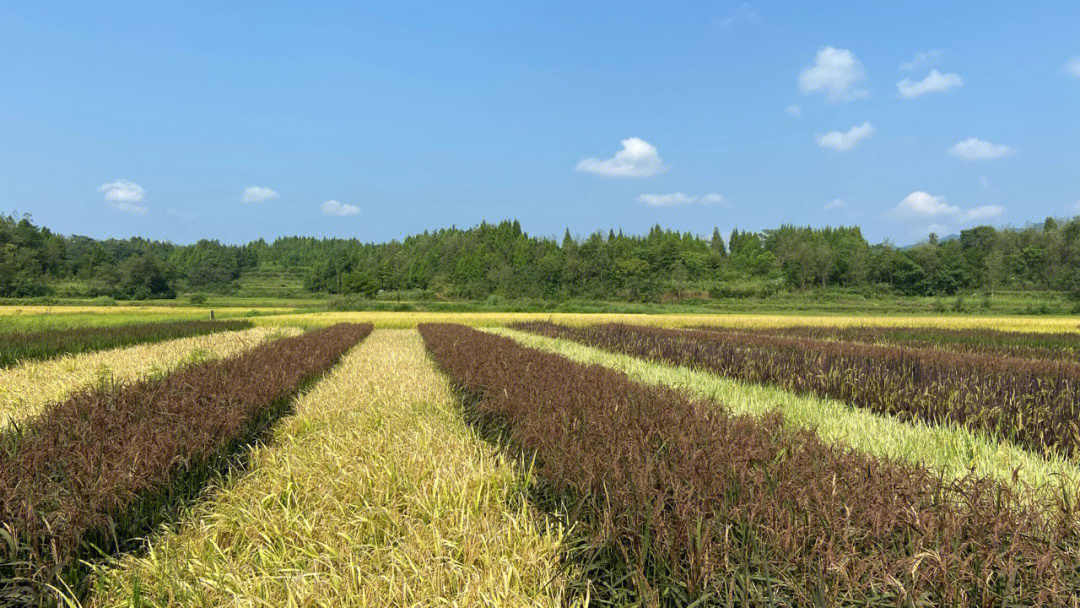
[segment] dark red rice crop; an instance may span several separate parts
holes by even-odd
[[[952,351],[1009,356],[1023,358],[1057,359],[1074,362],[1080,360],[1080,333],[1066,333],[1013,332],[988,329],[963,329],[873,326],[793,326],[789,327],[754,328],[738,328],[742,332],[768,335],[851,342],[918,347],[934,347]],[[733,331],[715,326],[699,326],[703,330]]]
[[[467,393],[476,396],[475,414],[505,428],[505,441],[535,458],[537,475],[576,517],[576,530],[613,563],[608,567],[587,567],[588,574],[628,588],[613,604],[635,603],[650,606],[955,606],[1076,605],[1080,591],[1080,556],[1077,552],[1077,520],[1073,505],[1031,505],[1003,484],[971,477],[948,482],[928,470],[873,458],[823,444],[812,432],[791,430],[775,414],[760,418],[732,416],[716,404],[699,402],[670,389],[633,383],[622,374],[520,346],[512,340],[460,326],[427,324],[419,328],[436,363]]]
[[[520,324],[514,327],[543,335],[571,339],[594,347],[701,369],[748,382],[773,384],[792,391],[830,397],[905,420],[955,423],[1042,453],[1076,455],[1080,440],[1080,364],[1061,361],[1021,359],[996,355],[952,352],[938,349],[875,345],[757,334],[733,330],[676,330],[618,324],[572,327],[541,322]]]
[[[7,434],[0,458],[0,516],[7,554],[0,553],[0,586],[7,585],[0,597],[40,597],[41,584],[52,582],[73,559],[87,550],[83,542],[95,535],[105,537],[106,547],[120,539],[111,538],[115,521],[145,497],[166,490],[177,475],[200,464],[239,437],[260,412],[293,394],[304,381],[327,370],[345,351],[371,333],[372,325],[341,324],[297,336],[275,340],[229,359],[216,360],[185,368],[161,379],[116,386],[103,386],[80,392],[44,412],[16,434]]]
[[[64,354],[88,352],[142,343],[149,343],[212,333],[245,329],[251,327],[251,322],[242,320],[223,321],[173,321],[101,327],[89,327],[65,329],[56,329],[28,332],[12,332],[0,333],[0,367],[5,367],[21,361],[51,358]]]

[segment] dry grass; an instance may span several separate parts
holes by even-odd
[[[836,327],[869,326],[949,328],[953,329],[976,328],[990,328],[1011,331],[1040,332],[1075,332],[1080,330],[1080,321],[1075,317],[1000,316],[996,317],[963,316],[799,315],[709,314],[620,314],[509,312],[406,312],[364,311],[358,312],[324,312],[279,315],[251,319],[258,324],[292,324],[320,326],[343,322],[370,322],[377,328],[410,328],[422,323],[455,323],[478,327],[491,327],[529,321],[550,321],[563,324],[578,325],[601,323],[630,323],[666,327],[683,327],[709,325],[740,328],[757,328],[803,326],[829,326]]]
[[[372,335],[297,403],[295,414],[281,421],[270,444],[253,450],[247,475],[212,492],[178,524],[154,536],[146,554],[99,569],[98,589],[88,603],[98,606],[242,606],[556,606],[562,603],[558,573],[561,536],[557,530],[539,528],[525,496],[528,480],[521,468],[503,459],[463,424],[451,387],[427,359],[416,332],[380,331]]]
[[[49,404],[58,402],[76,390],[102,380],[130,381],[157,374],[163,374],[184,364],[214,358],[223,358],[239,353],[275,336],[299,334],[299,329],[288,327],[277,328],[257,327],[237,332],[226,332],[62,357],[43,361],[31,361],[0,371],[0,426],[20,422],[38,414]]]

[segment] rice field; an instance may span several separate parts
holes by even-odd
[[[225,331],[234,331],[251,327],[249,322],[237,320],[225,321],[207,321],[203,320],[129,324],[117,326],[91,327],[4,333],[0,342],[0,369],[16,362],[24,362],[37,359],[46,359],[65,354],[89,352],[133,344],[142,344]]]
[[[1080,605],[1080,363],[1075,359],[1079,324],[1074,318],[329,312],[251,316],[252,327],[79,352],[26,355],[0,373],[0,605],[157,606],[987,606]],[[19,332],[98,337],[97,328],[146,326],[155,311],[80,311],[65,320],[44,309],[17,313]],[[123,329],[124,335],[158,335],[147,329]]]
[[[249,474],[226,482],[176,523],[152,535],[146,553],[100,567],[93,606],[128,606],[135,594],[152,606],[270,605],[405,606],[434,605],[479,606],[562,606],[559,557],[563,533],[532,510],[527,499],[528,466],[497,453],[464,424],[453,388],[426,357],[418,333],[382,329],[347,355],[336,369],[297,401],[295,412],[280,423],[271,441],[251,451]]]
[[[196,321],[209,320],[209,309],[190,307],[136,306],[0,306],[0,334],[12,332],[99,327],[112,327],[136,324],[174,321]],[[214,309],[215,318],[220,320],[249,318],[255,316],[276,314],[284,310],[273,308],[241,308],[231,307]]]
[[[1015,332],[1045,333],[1080,332],[1080,318],[1043,316],[922,316],[778,315],[728,314],[720,315],[698,314],[619,314],[512,312],[397,312],[369,311],[365,312],[336,312],[286,313],[253,318],[255,323],[312,326],[322,326],[342,322],[371,323],[377,328],[411,328],[426,323],[454,323],[477,327],[498,327],[520,322],[547,321],[567,325],[586,325],[608,323],[625,323],[670,328],[696,327],[704,325],[729,328],[843,327],[865,327],[870,326],[959,329],[993,329]]]
[[[77,390],[103,383],[127,383],[150,377],[165,375],[181,366],[218,358],[226,358],[244,351],[264,341],[278,337],[299,334],[299,329],[288,327],[256,327],[251,329],[182,338],[149,344],[141,344],[89,353],[68,355],[43,361],[29,361],[0,370],[0,425],[16,424],[40,413],[49,405],[60,401]]]

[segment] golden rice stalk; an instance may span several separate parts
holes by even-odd
[[[416,312],[356,311],[352,312],[321,312],[257,317],[252,320],[258,324],[292,324],[314,326],[324,326],[342,322],[371,323],[377,328],[410,328],[422,323],[455,323],[478,327],[492,327],[527,321],[550,321],[561,324],[578,325],[601,323],[629,323],[671,328],[710,325],[738,328],[765,328],[799,326],[820,326],[833,327],[866,326],[947,328],[957,329],[980,328],[1028,332],[1075,332],[1080,328],[1075,317],[1015,316],[961,316],[838,315],[744,314],[651,314],[595,313],[497,312]]]
[[[295,413],[281,421],[269,443],[253,449],[247,473],[211,492],[176,524],[151,537],[147,552],[98,569],[93,606],[130,606],[135,599],[148,606],[561,606],[559,562],[562,535],[531,510],[525,494],[527,482],[521,467],[502,458],[463,423],[452,388],[427,359],[421,340],[415,331],[377,331],[344,358],[335,370],[297,401]]]

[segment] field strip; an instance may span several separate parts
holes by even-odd
[[[153,536],[147,553],[98,568],[96,592],[87,603],[96,606],[129,606],[137,593],[148,606],[556,606],[562,603],[557,577],[561,538],[553,529],[540,529],[524,494],[528,484],[519,467],[505,460],[465,426],[449,383],[431,364],[416,331],[377,331],[346,355],[330,373],[297,401],[295,413],[280,421],[269,444],[254,448],[246,475],[210,494],[178,523]]]
[[[225,358],[246,350],[268,339],[278,336],[299,334],[301,330],[291,327],[257,327],[235,332],[224,332],[60,357],[41,361],[30,361],[0,371],[0,427],[25,420],[39,413],[48,405],[60,401],[76,390],[106,378],[122,382],[137,380],[155,374],[164,374],[182,364],[214,358]]]
[[[455,323],[478,327],[497,327],[517,322],[546,321],[570,325],[584,325],[600,323],[627,323],[670,328],[707,325],[735,328],[767,328],[805,325],[834,327],[873,326],[966,329],[996,329],[1006,331],[1055,333],[1080,331],[1080,320],[1076,317],[1001,316],[993,317],[959,316],[808,315],[756,314],[640,314],[618,313],[496,312],[433,312],[343,311],[277,315],[251,318],[257,324],[287,324],[321,326],[342,322],[370,322],[377,328],[411,328],[422,323]]]
[[[208,309],[203,307],[187,306],[135,305],[124,304],[111,306],[91,305],[50,305],[16,304],[0,306],[0,316],[13,315],[53,315],[76,314],[111,315],[137,314],[158,315],[169,315],[186,314],[197,315],[204,318],[207,314]],[[242,313],[254,310],[261,312],[270,312],[277,309],[270,307],[247,307],[232,306],[214,308],[219,314]]]
[[[821,439],[832,445],[846,445],[863,453],[916,463],[957,479],[971,470],[978,475],[1011,483],[1015,469],[1019,481],[1033,487],[1050,485],[1057,488],[1063,481],[1076,490],[1080,485],[1080,469],[1066,461],[1046,459],[1006,442],[996,442],[958,426],[903,422],[834,400],[796,395],[778,388],[735,381],[706,372],[651,362],[626,355],[612,353],[566,340],[558,340],[509,329],[488,329],[489,332],[510,337],[523,345],[559,354],[579,362],[597,364],[621,371],[637,381],[677,388],[719,402],[736,414],[761,415],[772,409],[780,411],[787,423],[802,428],[814,428]]]

